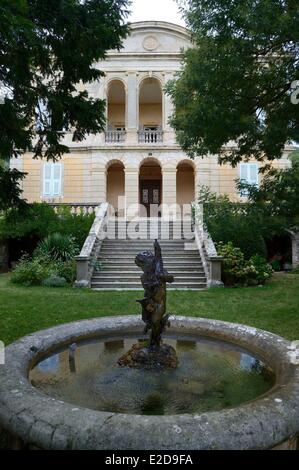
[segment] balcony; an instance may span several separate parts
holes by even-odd
[[[153,144],[158,143],[162,143],[163,141],[163,131],[161,130],[143,130],[138,132],[138,142],[140,143]]]
[[[124,143],[126,138],[126,131],[124,130],[107,130],[105,134],[105,142],[108,143],[115,144]]]

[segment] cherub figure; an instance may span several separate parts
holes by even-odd
[[[161,248],[157,240],[156,240],[154,245],[155,249],[155,255],[150,251],[144,251],[137,255],[134,263],[143,270],[143,274],[141,277],[141,281],[145,291],[145,298],[137,301],[142,305],[142,318],[146,325],[145,330],[145,335],[149,330],[151,331],[150,342],[150,349],[154,350],[159,348],[161,344],[161,336],[166,327],[170,325],[169,320],[169,316],[166,312],[166,284],[174,282],[174,278],[164,269],[163,264]]]

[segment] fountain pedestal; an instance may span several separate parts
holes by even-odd
[[[175,349],[171,346],[167,344],[162,344],[158,349],[152,349],[147,347],[145,343],[137,343],[124,355],[119,359],[118,364],[123,367],[140,368],[149,369],[147,370],[156,369],[176,369],[178,365],[178,360],[177,355]]]

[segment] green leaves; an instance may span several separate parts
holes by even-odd
[[[228,162],[235,165],[243,159],[253,157],[260,161],[265,159],[272,160],[281,157],[285,144],[299,139],[299,107],[292,104],[290,97],[292,82],[299,78],[299,6],[297,1],[282,2],[278,0],[234,0],[187,0],[182,7],[188,25],[192,32],[194,47],[185,53],[183,67],[176,80],[169,84],[167,90],[175,103],[175,111],[170,122],[176,130],[179,143],[191,157],[219,153],[221,162]],[[233,147],[229,144],[234,141],[238,146]],[[230,149],[223,149],[226,144]]]
[[[0,160],[0,211],[4,211],[12,207],[16,208],[20,208],[24,207],[26,203],[21,197],[23,191],[20,186],[20,182],[25,178],[26,174],[19,171],[15,169],[6,168],[4,164],[1,164]]]
[[[72,131],[76,140],[83,140],[86,134],[101,132],[105,125],[105,102],[92,96],[87,92],[77,92],[77,85],[92,82],[101,78],[103,74],[96,66],[97,62],[105,58],[107,50],[120,48],[123,40],[129,31],[125,24],[127,0],[12,0],[1,0],[0,9],[1,22],[0,39],[0,81],[12,92],[12,99],[7,98],[0,108],[0,154],[5,159],[26,151],[32,151],[35,156],[53,160],[60,158],[62,154],[68,152],[68,148],[60,143],[67,131]],[[48,104],[50,115],[54,118],[37,130],[35,124],[39,99]]]

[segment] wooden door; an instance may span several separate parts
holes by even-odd
[[[158,212],[158,208],[161,204],[162,200],[161,193],[161,180],[141,180],[140,185],[140,204],[146,208],[147,217],[157,217],[159,216]],[[152,209],[152,214],[151,212]]]

